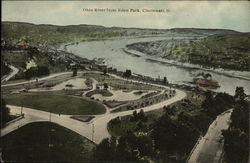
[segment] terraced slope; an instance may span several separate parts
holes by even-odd
[[[192,38],[190,39],[174,39],[152,42],[134,43],[136,44],[127,45],[127,48],[139,51],[145,53],[149,55],[153,55],[158,56],[164,58],[177,60],[183,62],[189,62],[194,64],[198,64],[210,67],[216,68],[220,68],[236,70],[242,70],[249,71],[250,53],[250,33],[235,33],[233,34],[224,34],[208,36],[207,38],[201,39]]]

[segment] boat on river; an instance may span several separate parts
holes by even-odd
[[[196,85],[209,88],[214,89],[218,88],[219,86],[220,88],[218,81],[210,79],[208,80],[209,79],[198,78],[194,78],[193,81]]]

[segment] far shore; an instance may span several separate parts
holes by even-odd
[[[224,75],[228,77],[236,78],[245,80],[250,81],[250,77],[249,77],[242,75],[235,75],[244,72],[242,73],[246,73],[249,71],[242,71],[228,70],[220,69],[204,68],[199,66],[201,65],[196,65],[188,63],[182,63],[174,60],[164,59],[159,57],[159,58],[152,57],[148,56],[147,60],[151,62],[155,62],[168,65],[179,67],[179,68],[190,69],[202,70],[215,73],[220,75]],[[130,55],[133,55],[137,57],[141,57],[140,53],[139,55],[140,51],[136,54],[134,49],[133,51],[127,48],[124,48],[124,51],[126,51],[126,53],[130,53]]]

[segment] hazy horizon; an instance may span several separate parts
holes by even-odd
[[[50,26],[49,25],[62,27],[69,26],[78,26],[82,25],[91,26],[99,26],[107,28],[126,28],[130,29],[128,28],[143,29],[162,30],[179,29],[199,29],[216,30],[230,30],[238,32],[239,32],[241,31],[234,30],[234,29],[218,28],[205,28],[207,27],[202,28],[196,27],[198,28],[192,27],[187,27],[189,28],[184,27],[180,27],[166,28],[154,28],[138,27],[130,27],[114,26],[107,26],[96,24],[73,24],[65,25],[49,24],[40,24],[28,22],[14,21],[1,21],[4,22],[17,23],[21,23],[37,25],[46,25]],[[243,33],[250,33],[248,32],[242,32]]]
[[[249,11],[250,3],[246,1],[240,1],[236,2],[228,1],[193,1],[189,2],[185,1],[158,1],[154,2],[150,1],[133,1],[135,2],[127,1],[86,1],[88,2],[80,1],[46,1],[48,2],[40,1],[2,1],[2,21],[21,22],[36,24],[46,24],[62,26],[71,25],[79,25],[83,24],[90,25],[97,25],[107,27],[137,28],[156,29],[188,28],[217,29],[222,29],[233,30],[241,32],[250,32],[250,18]],[[82,9],[96,9],[102,9],[164,9],[169,11],[164,13],[146,12],[86,12]]]

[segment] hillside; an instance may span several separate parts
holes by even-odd
[[[240,33],[238,32],[233,30],[225,29],[214,29],[198,28],[173,28],[171,29],[170,30],[170,31],[180,33],[188,33],[197,34],[208,35],[221,34],[225,34]]]
[[[143,29],[129,28],[128,29],[124,28],[119,28],[115,27],[107,28],[102,26],[90,25],[72,25],[64,26],[48,25],[40,24],[42,25],[37,25],[29,23],[11,22],[2,22],[2,28],[1,35],[2,33],[1,39],[4,39],[8,43],[16,43],[20,41],[26,41],[34,45],[51,45],[63,43],[68,42],[75,42],[87,40],[100,40],[112,37],[129,36],[147,35],[158,34],[163,34],[164,30]]]
[[[195,64],[199,64],[210,67],[219,68],[231,69],[236,70],[249,70],[250,54],[250,40],[249,42],[250,33],[235,33],[231,34],[220,34],[209,36],[206,38],[200,40],[195,38],[191,39],[183,39],[179,40],[175,39],[158,41],[154,42],[148,42],[138,43],[127,45],[127,48],[139,51],[145,53],[149,55],[153,55],[158,56],[163,58],[177,60],[183,62],[189,62]]]
[[[14,44],[21,41],[26,41],[33,45],[53,45],[63,43],[75,42],[87,40],[100,40],[109,38],[113,37],[132,36],[156,35],[163,34],[169,37],[183,36],[194,37],[202,37],[215,34],[230,33],[236,33],[236,31],[219,29],[205,29],[185,28],[163,29],[153,29],[131,28],[112,27],[108,27],[93,25],[87,25],[83,24],[79,25],[71,25],[65,26],[49,25],[43,24],[37,25],[29,23],[17,22],[2,22],[1,27],[2,27],[1,34],[1,39],[5,40],[7,43]]]

